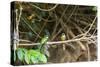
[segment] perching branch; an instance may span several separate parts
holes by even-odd
[[[83,37],[85,38],[81,37],[83,38],[73,39],[62,41],[50,42],[45,43],[49,45],[55,44],[59,44],[58,45],[65,43],[73,42],[80,41],[87,41],[91,39],[98,37],[96,36],[93,36],[89,37]],[[40,45],[40,43],[33,43],[29,44],[19,44],[19,46],[29,46]]]

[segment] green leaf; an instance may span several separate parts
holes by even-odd
[[[47,61],[47,59],[45,55],[40,53],[38,50],[29,50],[31,57],[31,62],[34,63],[41,63],[39,62],[43,63],[46,63]]]
[[[31,62],[34,63],[38,63],[39,62],[38,58],[40,54],[41,53],[37,50],[29,50],[31,57]]]
[[[27,51],[25,54],[25,62],[28,64],[30,64],[30,53]]]
[[[29,53],[32,55],[36,56],[37,54],[37,56],[41,53],[37,50],[29,50]]]
[[[47,59],[45,55],[44,54],[40,54],[39,58],[40,62],[45,63],[47,63]]]
[[[37,58],[38,57],[32,56],[31,57],[31,62],[35,64],[39,62]]]
[[[20,48],[18,48],[17,51],[17,55],[19,60],[22,61],[23,61],[24,57],[24,53],[22,49]]]

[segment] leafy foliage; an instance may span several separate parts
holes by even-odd
[[[17,55],[14,55],[19,58],[15,60],[20,60],[21,62],[25,61],[25,63],[30,64],[44,63],[48,62],[47,61],[47,59],[45,55],[39,52],[39,50],[34,50],[32,49],[28,50],[24,48],[18,48],[16,51]]]
[[[20,61],[23,61],[24,60],[24,56],[27,50],[23,48],[18,48],[17,51],[17,56]]]
[[[25,59],[24,57],[26,63],[29,64],[30,64],[30,58],[31,60],[29,52],[27,51],[25,55]]]

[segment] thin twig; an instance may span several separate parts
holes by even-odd
[[[48,22],[44,22],[44,23],[38,34],[39,35],[40,35],[47,23]],[[34,41],[35,41],[39,38],[37,36]]]
[[[91,36],[95,35],[95,34],[97,30],[97,29],[96,27]]]
[[[23,39],[19,39],[20,42],[31,42],[31,41]]]
[[[51,11],[55,9],[58,5],[59,4],[57,4],[51,8],[49,9],[43,9],[33,4],[29,4],[32,6],[42,11]]]
[[[78,6],[75,6],[72,12],[68,18],[66,22],[68,22],[69,21],[71,17],[74,13],[77,7]]]
[[[20,6],[20,13],[18,18],[18,22],[20,22],[21,14],[22,16],[22,11],[23,9],[21,5]]]
[[[16,16],[16,26],[14,32],[15,41],[14,50],[16,50],[17,46],[19,43],[19,24],[22,13],[22,9],[23,9],[21,5],[20,4],[20,9],[19,7],[20,12],[18,16],[18,9],[15,10]]]
[[[90,49],[88,44],[86,42],[87,51],[88,61],[90,61],[91,60]]]
[[[96,20],[97,17],[95,17],[92,23],[89,28],[85,33],[83,37],[84,37],[88,34]]]
[[[26,18],[22,17],[21,19],[23,20],[26,25],[30,28],[32,32],[36,34],[40,39],[42,37],[40,36],[39,35],[36,31],[35,32],[32,28],[27,22]]]
[[[62,14],[60,18],[58,21],[56,21],[56,25],[55,26],[52,35],[53,36],[56,31],[57,27],[59,24],[63,16],[65,15],[66,10],[68,9],[69,6],[66,7]],[[53,40],[52,38],[51,40]],[[57,15],[56,18],[57,18]],[[53,37],[52,37],[53,38]]]

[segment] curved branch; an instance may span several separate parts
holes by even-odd
[[[42,11],[51,11],[57,7],[59,5],[57,4],[53,7],[49,9],[43,9],[33,4],[30,5]]]

